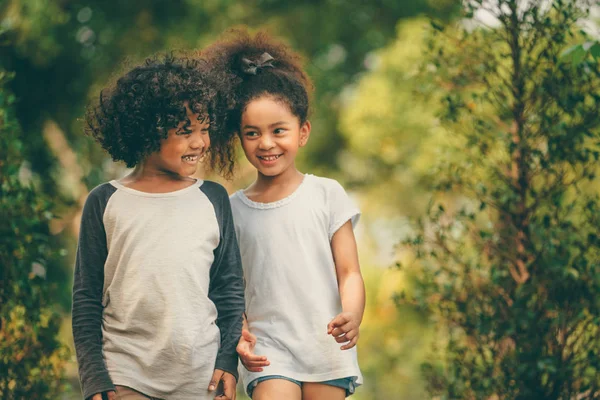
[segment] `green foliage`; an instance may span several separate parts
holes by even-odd
[[[20,137],[20,128],[14,114],[14,97],[6,88],[6,83],[13,76],[0,68],[0,236],[2,240],[0,247],[0,398],[5,399],[54,399],[64,390],[63,371],[68,355],[66,348],[60,343],[57,337],[61,316],[52,305],[48,283],[46,279],[46,269],[55,264],[56,255],[47,225],[53,217],[49,200],[29,185],[21,181],[26,178],[27,168],[23,162],[21,151],[23,144]]]
[[[450,399],[549,399],[600,398],[600,241],[597,234],[600,223],[600,181],[597,177],[600,154],[600,68],[593,56],[573,62],[561,62],[561,52],[579,38],[578,20],[588,14],[588,4],[581,1],[524,2],[500,0],[498,8],[480,0],[467,3],[468,17],[485,10],[495,17],[493,28],[484,27],[475,20],[457,27],[434,24],[429,45],[429,60],[424,69],[431,83],[429,89],[443,104],[440,117],[450,142],[431,174],[432,189],[436,193],[426,216],[420,219],[411,238],[403,243],[417,258],[409,269],[415,276],[414,289],[403,296],[403,302],[431,315],[440,335],[429,362],[422,366],[432,395]]]
[[[584,43],[571,46],[563,51],[561,55],[561,61],[571,62],[576,65],[581,63],[589,57],[594,59],[597,62],[600,58],[600,42],[596,41],[588,41]]]
[[[362,198],[367,199],[365,214],[383,216],[395,215],[413,216],[423,212],[424,197],[422,180],[430,166],[438,156],[428,149],[436,149],[444,133],[436,124],[436,111],[439,107],[434,98],[415,102],[417,92],[422,84],[418,78],[419,67],[423,62],[427,21],[424,17],[400,22],[397,26],[396,39],[383,49],[371,55],[373,69],[363,76],[347,95],[347,103],[340,113],[340,129],[347,146],[341,167],[349,184],[360,189]]]

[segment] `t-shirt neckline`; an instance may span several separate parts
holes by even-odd
[[[116,180],[111,180],[110,184],[118,189],[137,196],[146,197],[172,197],[181,195],[186,193],[201,186],[204,181],[200,179],[196,179],[196,181],[189,186],[174,191],[162,193],[153,193],[140,191],[126,186]]]
[[[312,175],[308,174],[304,174],[303,179],[295,190],[291,194],[286,197],[276,201],[267,203],[254,201],[247,197],[244,192],[244,189],[238,190],[237,193],[242,202],[248,206],[253,208],[260,209],[271,209],[281,207],[288,204],[296,198],[305,184],[307,180]]]

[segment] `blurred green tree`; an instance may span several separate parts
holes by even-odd
[[[62,235],[71,250],[77,228],[77,217],[89,189],[105,180],[108,167],[105,154],[88,138],[82,134],[81,118],[90,95],[95,97],[110,75],[119,74],[124,59],[135,60],[160,50],[200,48],[227,28],[237,24],[246,24],[253,28],[265,28],[288,39],[293,46],[306,55],[309,70],[316,84],[315,111],[312,117],[315,133],[304,163],[312,166],[315,173],[337,168],[339,151],[345,147],[345,140],[338,134],[339,92],[364,70],[368,53],[382,46],[392,37],[396,21],[420,13],[448,16],[457,8],[456,2],[448,0],[423,0],[415,2],[393,2],[378,0],[374,2],[325,0],[317,1],[251,0],[243,3],[227,0],[204,1],[196,0],[146,0],[138,2],[87,0],[76,2],[62,2],[42,0],[7,0],[0,3],[0,63],[8,70],[17,72],[9,87],[18,99],[14,107],[23,135],[23,157],[29,162],[39,188],[55,202],[55,213],[62,217],[54,222],[52,232]],[[48,280],[64,283],[54,296],[66,311],[69,307],[71,266],[69,262],[61,269],[54,270]]]
[[[63,390],[64,366],[68,357],[68,350],[57,338],[61,319],[60,313],[53,307],[54,299],[50,296],[51,288],[46,279],[48,271],[57,268],[59,256],[54,239],[49,231],[49,222],[52,218],[52,205],[48,197],[27,183],[30,171],[20,152],[23,147],[20,128],[14,112],[15,98],[7,88],[7,83],[13,75],[0,68],[0,235],[2,242],[0,249],[0,398],[8,400],[25,399],[55,399]]]
[[[436,194],[427,213],[415,227],[416,234],[404,242],[417,259],[404,268],[416,275],[413,288],[402,295],[404,304],[413,304],[419,311],[430,313],[440,335],[429,361],[422,366],[432,395],[450,399],[600,399],[600,204],[598,172],[600,153],[600,67],[594,56],[572,62],[561,62],[560,55],[569,45],[582,40],[578,21],[589,15],[590,1],[564,0],[537,2],[502,0],[493,3],[479,0],[466,2],[466,19],[457,27],[435,23],[429,47],[430,56],[424,70],[433,95],[442,100],[441,119],[450,143],[431,175],[432,189]]]

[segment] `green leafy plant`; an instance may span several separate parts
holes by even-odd
[[[45,197],[25,182],[27,173],[21,154],[20,128],[14,114],[14,97],[6,88],[6,83],[13,76],[0,68],[0,237],[2,241],[0,245],[0,398],[9,400],[16,399],[56,399],[58,394],[64,391],[63,371],[68,355],[66,347],[60,343],[57,337],[61,316],[52,305],[46,280],[46,268],[52,264],[57,255],[51,244],[51,237],[48,226],[52,217],[52,203]]]
[[[429,47],[429,60],[424,69],[429,91],[443,103],[441,121],[447,132],[447,142],[428,182],[435,193],[428,212],[415,226],[415,234],[403,243],[416,259],[407,270],[414,280],[414,289],[399,296],[400,302],[410,304],[429,314],[438,326],[439,336],[429,361],[422,366],[431,394],[446,399],[600,399],[600,204],[598,171],[600,154],[600,68],[594,57],[564,63],[561,54],[582,36],[577,22],[588,14],[590,2],[563,0],[536,2],[501,0],[496,2],[474,1],[466,2],[467,19],[456,27],[434,24]]]

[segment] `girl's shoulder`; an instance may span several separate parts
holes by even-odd
[[[305,179],[307,180],[308,186],[315,190],[322,192],[325,195],[332,193],[344,192],[345,191],[342,185],[336,180],[332,178],[324,177],[310,174],[306,174]]]

